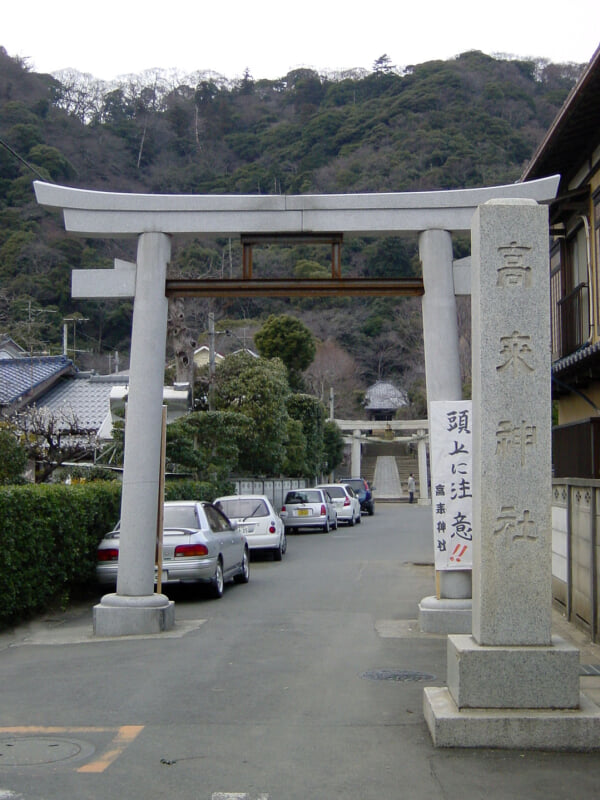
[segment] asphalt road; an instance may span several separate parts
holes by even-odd
[[[422,714],[423,686],[445,685],[445,637],[419,633],[416,621],[418,599],[434,592],[430,508],[379,503],[375,516],[329,534],[309,533],[292,536],[283,563],[253,559],[249,585],[228,585],[221,601],[199,598],[191,592],[175,592],[177,628],[166,635],[97,640],[91,635],[91,604],[85,604],[0,635],[0,800],[152,800],[166,796],[175,800],[455,800],[593,798],[600,780],[600,755],[478,750],[438,750],[433,747]]]

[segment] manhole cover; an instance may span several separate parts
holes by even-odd
[[[26,737],[22,738],[6,738],[0,739],[0,766],[30,766],[50,764],[63,761],[93,752],[93,747],[85,743],[76,741],[51,737]]]
[[[370,670],[362,674],[361,677],[373,680],[382,680],[404,682],[409,682],[428,681],[437,679],[434,675],[417,671],[380,669],[381,670]]]

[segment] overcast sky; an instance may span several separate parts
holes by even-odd
[[[24,57],[36,72],[54,72],[69,67],[105,80],[158,67],[183,71],[213,70],[231,79],[241,77],[247,67],[254,78],[278,78],[300,66],[329,71],[360,67],[370,70],[378,57],[386,53],[398,68],[434,59],[447,59],[467,50],[544,58],[554,62],[589,62],[600,39],[600,2],[596,0],[574,0],[568,11],[560,0],[503,0],[494,4],[479,0],[381,0],[374,2],[315,0],[285,3],[280,0],[201,0],[158,3],[153,0],[104,0],[95,4],[79,0],[32,0],[3,4],[0,27],[0,43],[10,55]]]

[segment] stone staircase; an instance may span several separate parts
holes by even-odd
[[[363,453],[361,461],[361,476],[368,481],[370,486],[375,486],[374,494],[375,500],[383,502],[387,500],[397,502],[408,502],[407,482],[410,473],[412,472],[416,482],[416,493],[418,498],[419,485],[418,464],[417,454],[399,454],[400,447],[396,444],[385,442],[379,443],[369,443]],[[386,497],[381,492],[383,487],[378,487],[376,477],[376,469],[378,458],[385,458],[391,456],[395,459],[400,485],[400,490],[394,490],[391,497]]]
[[[418,498],[419,489],[418,459],[416,453],[415,455],[403,456],[396,456],[396,461],[403,494],[408,499],[407,483],[410,473],[412,473],[416,483],[416,495]]]
[[[368,482],[370,486],[374,483],[375,470],[376,466],[377,456],[363,456],[361,463],[361,469],[362,475]]]
[[[411,471],[416,481],[416,496],[418,497],[419,486],[418,463],[417,453],[403,454],[398,452],[400,448],[396,445],[389,443],[368,445],[367,451],[362,460],[362,474],[368,480],[370,485],[375,485],[374,495],[376,500],[382,501],[389,500],[397,502],[408,502],[407,480]],[[400,491],[394,490],[391,497],[386,497],[381,493],[383,487],[378,487],[375,477],[376,467],[378,458],[384,458],[394,456],[400,483]]]
[[[400,482],[395,457],[390,455],[380,455],[377,459],[374,482],[375,486],[374,495],[379,502],[392,501],[397,502],[402,499],[402,488]]]

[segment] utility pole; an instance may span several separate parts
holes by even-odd
[[[73,353],[73,360],[75,360],[76,354],[78,352],[76,348],[76,326],[78,322],[84,322],[89,320],[89,318],[79,317],[73,317],[71,318],[63,318],[63,354],[66,358],[68,354],[68,330],[67,326],[68,322],[73,322],[73,345],[72,349]],[[83,350],[81,352],[88,352]]]
[[[208,315],[209,351],[209,376],[208,401],[209,411],[214,411],[214,388],[215,366],[215,337],[214,316],[214,312],[209,312]]]

